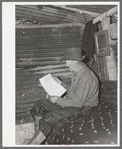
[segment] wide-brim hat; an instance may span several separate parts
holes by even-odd
[[[64,57],[63,60],[73,60],[80,61],[82,60],[87,56],[82,54],[82,50],[79,48],[69,48],[67,49],[66,49],[64,53]]]

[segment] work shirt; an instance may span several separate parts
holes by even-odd
[[[84,63],[83,68],[81,68],[79,72],[73,74],[71,80],[71,85],[68,91],[68,95],[64,98],[58,97],[57,104],[59,104],[61,106],[72,107],[70,106],[74,107],[91,106],[91,107],[96,106],[97,106],[98,102],[98,98],[99,90],[98,80],[95,74],[94,74]]]

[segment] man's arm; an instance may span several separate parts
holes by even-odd
[[[91,94],[93,91],[95,87],[95,82],[92,81],[94,80],[91,80],[86,77],[85,77],[83,81],[82,82],[80,81],[75,92],[72,93],[72,97],[70,98],[65,98],[67,99],[63,98],[60,98],[60,96],[57,100],[57,104],[62,105],[60,106],[65,106],[69,107],[70,106],[77,107],[81,107],[85,104],[83,103],[88,100],[91,95]]]
[[[62,81],[60,81],[62,80],[54,76],[52,76],[55,80],[57,82],[61,85],[66,89],[70,88],[69,87],[69,86]]]

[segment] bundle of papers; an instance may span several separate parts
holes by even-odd
[[[61,97],[66,91],[66,89],[61,85],[53,78],[51,74],[49,74],[39,79],[40,82],[42,86],[45,90],[50,96],[56,96]]]

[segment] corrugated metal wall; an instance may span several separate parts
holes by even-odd
[[[77,23],[86,23],[86,19],[83,15],[82,17],[82,14],[76,12],[76,13],[73,11],[67,11],[67,10],[56,7],[51,6],[47,5],[36,5],[38,6],[32,5],[33,6],[29,5],[16,5],[16,18],[19,19],[21,18],[22,19],[33,21],[35,21],[41,25],[50,24],[57,24],[74,23],[72,22]],[[89,16],[89,19],[87,19],[88,20],[93,18],[92,16],[86,15]]]
[[[16,28],[16,67],[38,66],[39,65],[54,64],[61,63],[60,58],[64,57],[63,56],[63,53],[66,48],[73,47],[81,47],[81,42],[83,29],[82,25],[78,25],[73,24],[73,25],[62,26],[44,27],[33,27],[21,28]]]
[[[65,49],[71,47],[81,47],[81,42],[83,30],[83,26],[74,24],[72,25],[65,25],[67,26],[62,25],[49,27],[29,27],[25,28],[21,27],[20,28],[16,28],[16,117],[17,119],[21,119],[26,116],[26,122],[29,115],[29,111],[35,102],[37,100],[41,98],[45,97],[46,93],[45,93],[43,88],[40,85],[39,78],[40,78],[44,75],[50,73],[54,74],[57,76],[63,77],[63,81],[72,73],[70,73],[68,68],[66,68],[64,62],[61,61]],[[69,77],[69,81],[70,83],[70,79]]]

